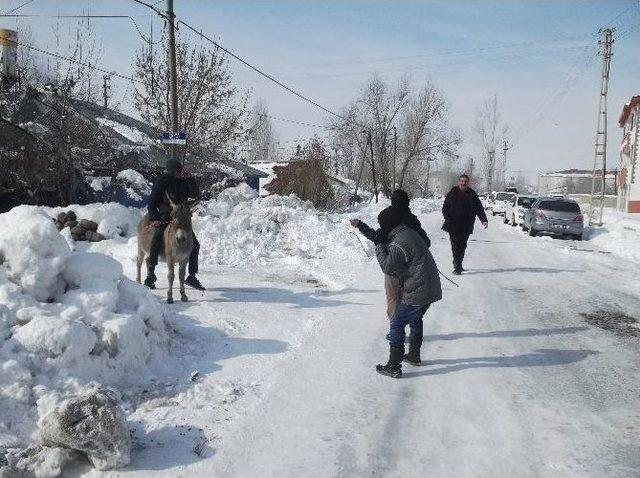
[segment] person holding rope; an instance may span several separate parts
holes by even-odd
[[[170,222],[171,207],[169,200],[169,195],[174,202],[199,198],[200,192],[196,180],[188,172],[177,159],[172,158],[167,161],[166,168],[166,174],[160,177],[154,184],[148,203],[148,215],[154,230],[147,262],[147,276],[143,284],[154,290],[156,279],[155,270],[162,245],[164,230]],[[198,261],[200,244],[193,233],[193,247],[189,258],[188,273],[184,283],[195,289],[206,290],[196,276],[198,269]]]
[[[384,274],[393,277],[400,286],[400,298],[390,322],[390,330],[386,337],[390,345],[389,358],[386,365],[376,365],[376,371],[381,374],[399,379],[402,375],[401,365],[403,360],[415,365],[421,365],[420,350],[423,339],[423,317],[430,305],[443,297],[438,269],[425,240],[420,234],[403,223],[404,211],[391,205],[378,215],[380,229],[375,241],[377,259]],[[409,353],[404,355],[405,329],[408,324],[410,328]]]
[[[428,249],[431,245],[431,241],[423,228],[419,220],[412,212],[409,205],[409,196],[403,189],[397,189],[392,194],[390,203],[400,211],[402,216],[402,223],[414,230],[422,237]],[[387,303],[387,317],[391,319],[400,300],[401,287],[397,279],[392,276],[385,274],[385,291]],[[353,227],[357,228],[365,237],[376,244],[377,238],[381,233],[381,229],[375,230],[359,219],[353,219],[349,221]]]

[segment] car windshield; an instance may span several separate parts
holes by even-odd
[[[509,200],[514,197],[514,193],[502,192],[496,195],[496,200],[499,200],[504,201]]]
[[[525,208],[529,208],[533,202],[534,202],[535,198],[529,197],[519,197],[516,203],[520,206],[524,206]]]
[[[539,209],[561,212],[579,213],[581,212],[579,206],[576,202],[568,201],[563,201],[542,201],[539,206]]]

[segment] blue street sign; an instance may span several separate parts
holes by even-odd
[[[169,144],[178,144],[182,145],[186,144],[187,134],[186,132],[180,132],[176,133],[168,132],[162,132],[162,143]]]

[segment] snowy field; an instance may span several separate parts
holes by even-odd
[[[108,241],[75,244],[67,232],[58,233],[46,217],[71,208],[44,210],[23,207],[0,216],[0,361],[0,450],[38,440],[42,419],[67,396],[95,387],[97,381],[120,392],[131,434],[131,463],[119,471],[97,471],[85,458],[65,467],[63,477],[350,477],[354,476],[505,477],[640,477],[640,332],[634,319],[640,318],[639,229],[628,215],[620,215],[582,242],[528,236],[495,218],[487,231],[479,227],[469,241],[464,276],[454,278],[459,288],[443,279],[443,299],[427,311],[422,367],[403,366],[404,378],[397,380],[375,374],[374,365],[387,360],[384,284],[370,244],[347,224],[355,216],[373,225],[385,202],[340,214],[323,214],[295,198],[259,197],[245,187],[225,191],[218,200],[200,205],[193,225],[201,243],[201,279],[208,291],[187,290],[190,302],[167,305],[165,265],[158,266],[159,288],[152,293],[134,283],[135,226],[141,211],[111,204],[72,207],[79,216],[95,220]],[[442,272],[450,274],[451,256],[437,201],[417,200],[411,204],[432,239],[432,251]],[[54,476],[59,462],[52,457],[37,464],[40,476]]]

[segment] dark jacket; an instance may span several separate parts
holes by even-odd
[[[423,239],[429,249],[431,242],[426,232],[422,227],[418,218],[409,210],[404,213],[402,219],[402,223],[414,230],[423,238]],[[368,239],[377,244],[384,241],[386,239],[382,235],[381,229],[375,230],[362,221],[360,221],[357,227],[360,232]]]
[[[452,234],[464,234],[469,235],[473,233],[475,218],[478,217],[481,222],[488,222],[484,209],[476,192],[469,187],[464,193],[457,186],[452,188],[446,197],[442,209],[442,213],[444,217],[444,223],[441,229]]]
[[[170,217],[171,209],[167,193],[169,194],[174,202],[180,202],[199,197],[199,189],[195,178],[189,177],[186,178],[176,177],[172,175],[164,175],[154,183],[148,203],[148,213],[150,221],[169,221]]]
[[[388,241],[377,245],[376,250],[377,258],[383,272],[398,279],[401,287],[401,299],[404,303],[415,306],[426,305],[437,301],[442,298],[441,282],[436,264],[423,238],[414,230],[401,223],[391,231],[387,237]]]

